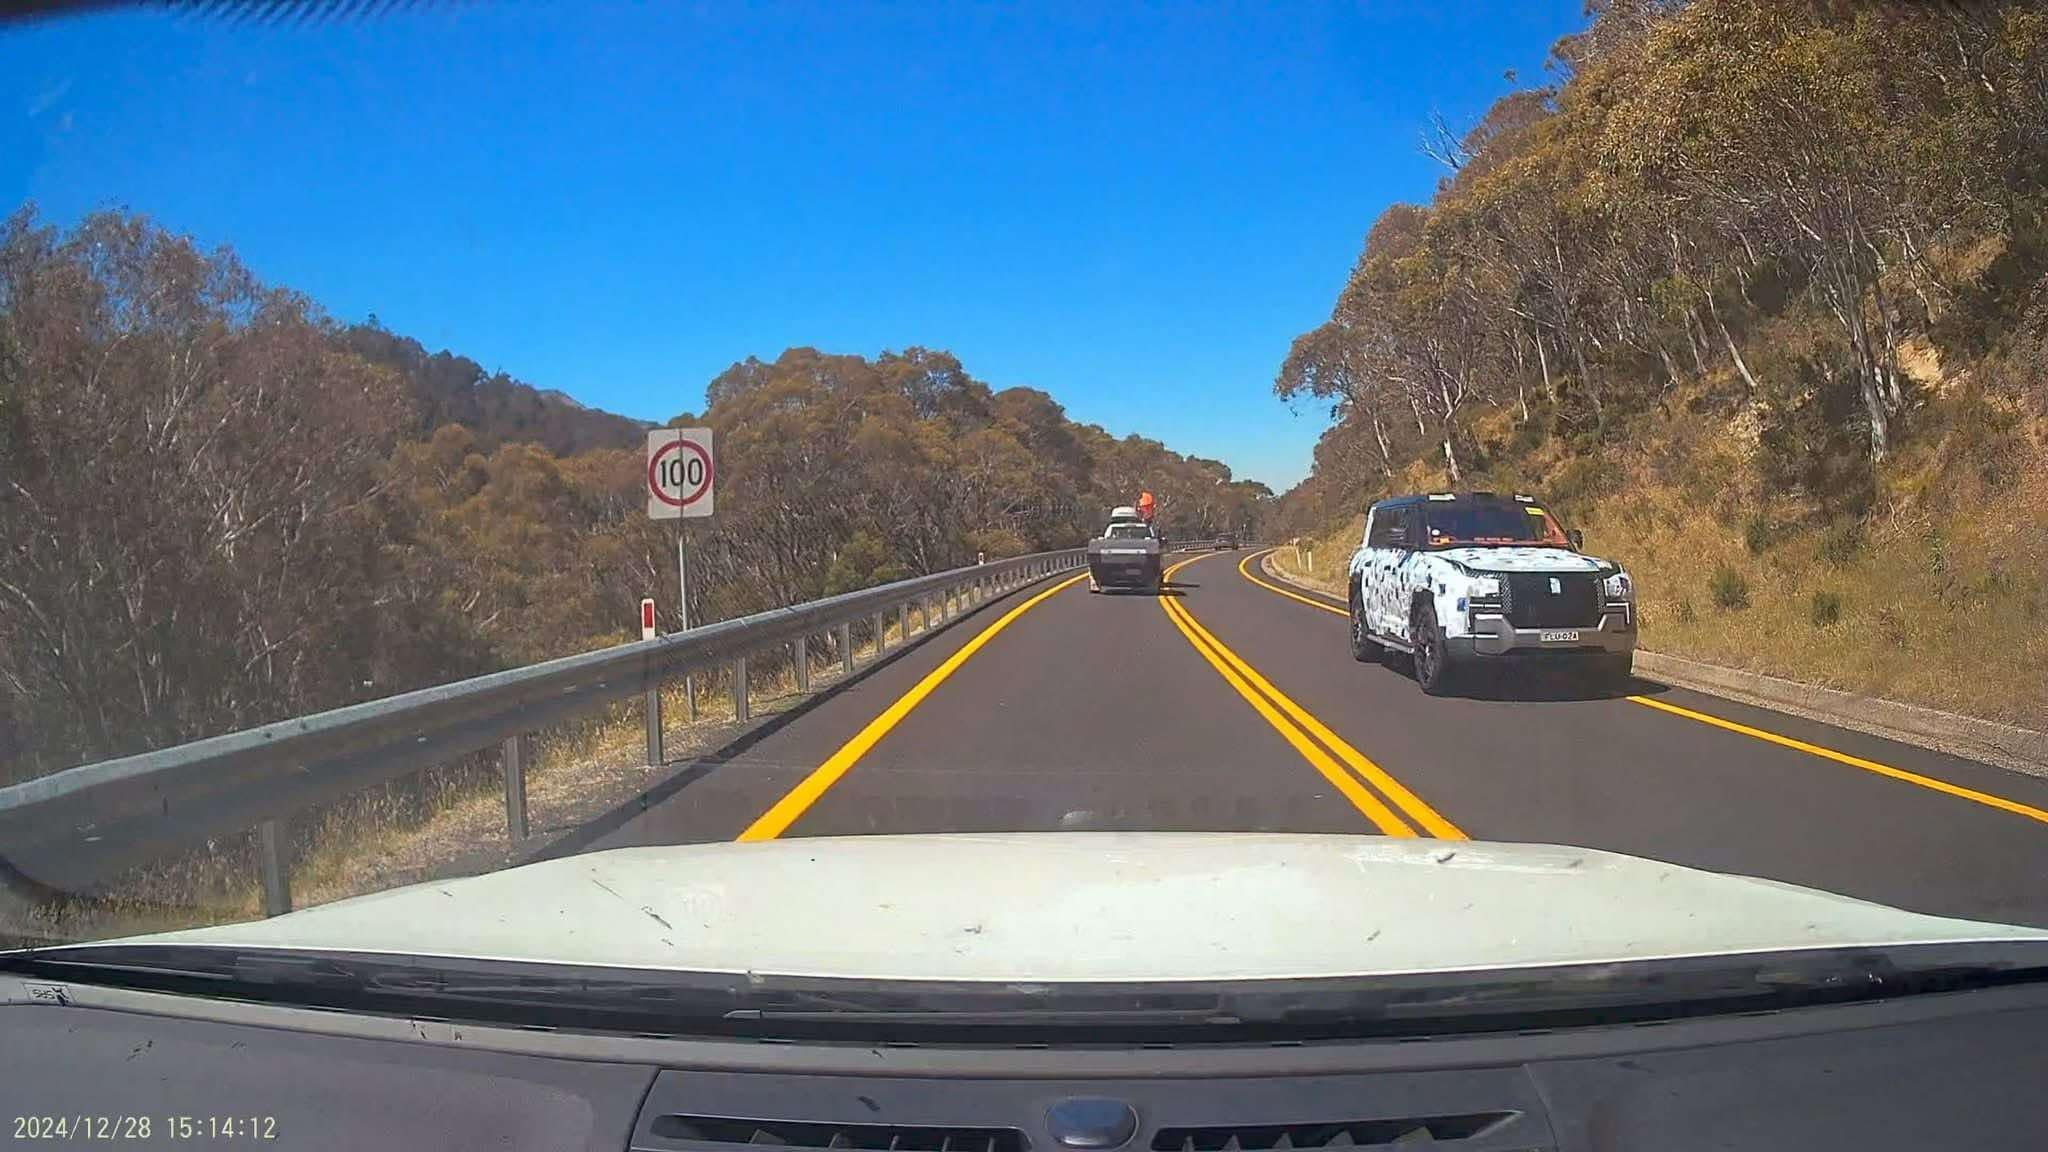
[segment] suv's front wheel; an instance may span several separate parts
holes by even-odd
[[[1349,605],[1349,625],[1351,653],[1355,661],[1363,663],[1376,661],[1379,657],[1380,646],[1370,637],[1364,621],[1361,590],[1357,582],[1353,581],[1350,588]]]
[[[1443,695],[1450,690],[1453,670],[1446,643],[1436,617],[1433,604],[1426,600],[1413,608],[1411,629],[1414,674],[1418,684],[1429,695]]]

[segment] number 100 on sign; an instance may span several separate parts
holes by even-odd
[[[648,515],[657,519],[706,517],[712,515],[715,480],[712,430],[705,428],[665,429],[650,430],[647,441],[646,483],[648,492]]]

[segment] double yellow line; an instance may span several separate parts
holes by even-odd
[[[1465,839],[1463,832],[1363,754],[1290,699],[1220,641],[1171,596],[1161,596],[1160,604],[1173,624],[1218,674],[1354,807],[1385,834],[1410,838],[1419,834],[1440,839]],[[1194,559],[1175,563],[1166,573],[1167,578]]]

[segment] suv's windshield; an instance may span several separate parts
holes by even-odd
[[[1422,505],[1426,547],[1439,548],[1463,545],[1538,545],[1569,547],[1567,537],[1552,516],[1542,507],[1517,502],[1482,500],[1459,500],[1454,502],[1433,502]]]

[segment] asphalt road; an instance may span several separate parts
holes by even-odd
[[[1802,884],[1919,911],[2048,926],[2048,781],[1640,679],[1628,694],[1588,695],[1565,680],[1493,684],[1464,697],[1426,697],[1400,669],[1351,660],[1342,612],[1325,597],[1255,583],[1250,553],[1211,553],[1179,567],[1166,596],[1089,594],[1084,582],[1045,581],[983,608],[793,713],[764,724],[713,761],[678,766],[675,778],[578,839],[579,849],[785,835],[1093,829],[1349,832],[1572,844]]]

